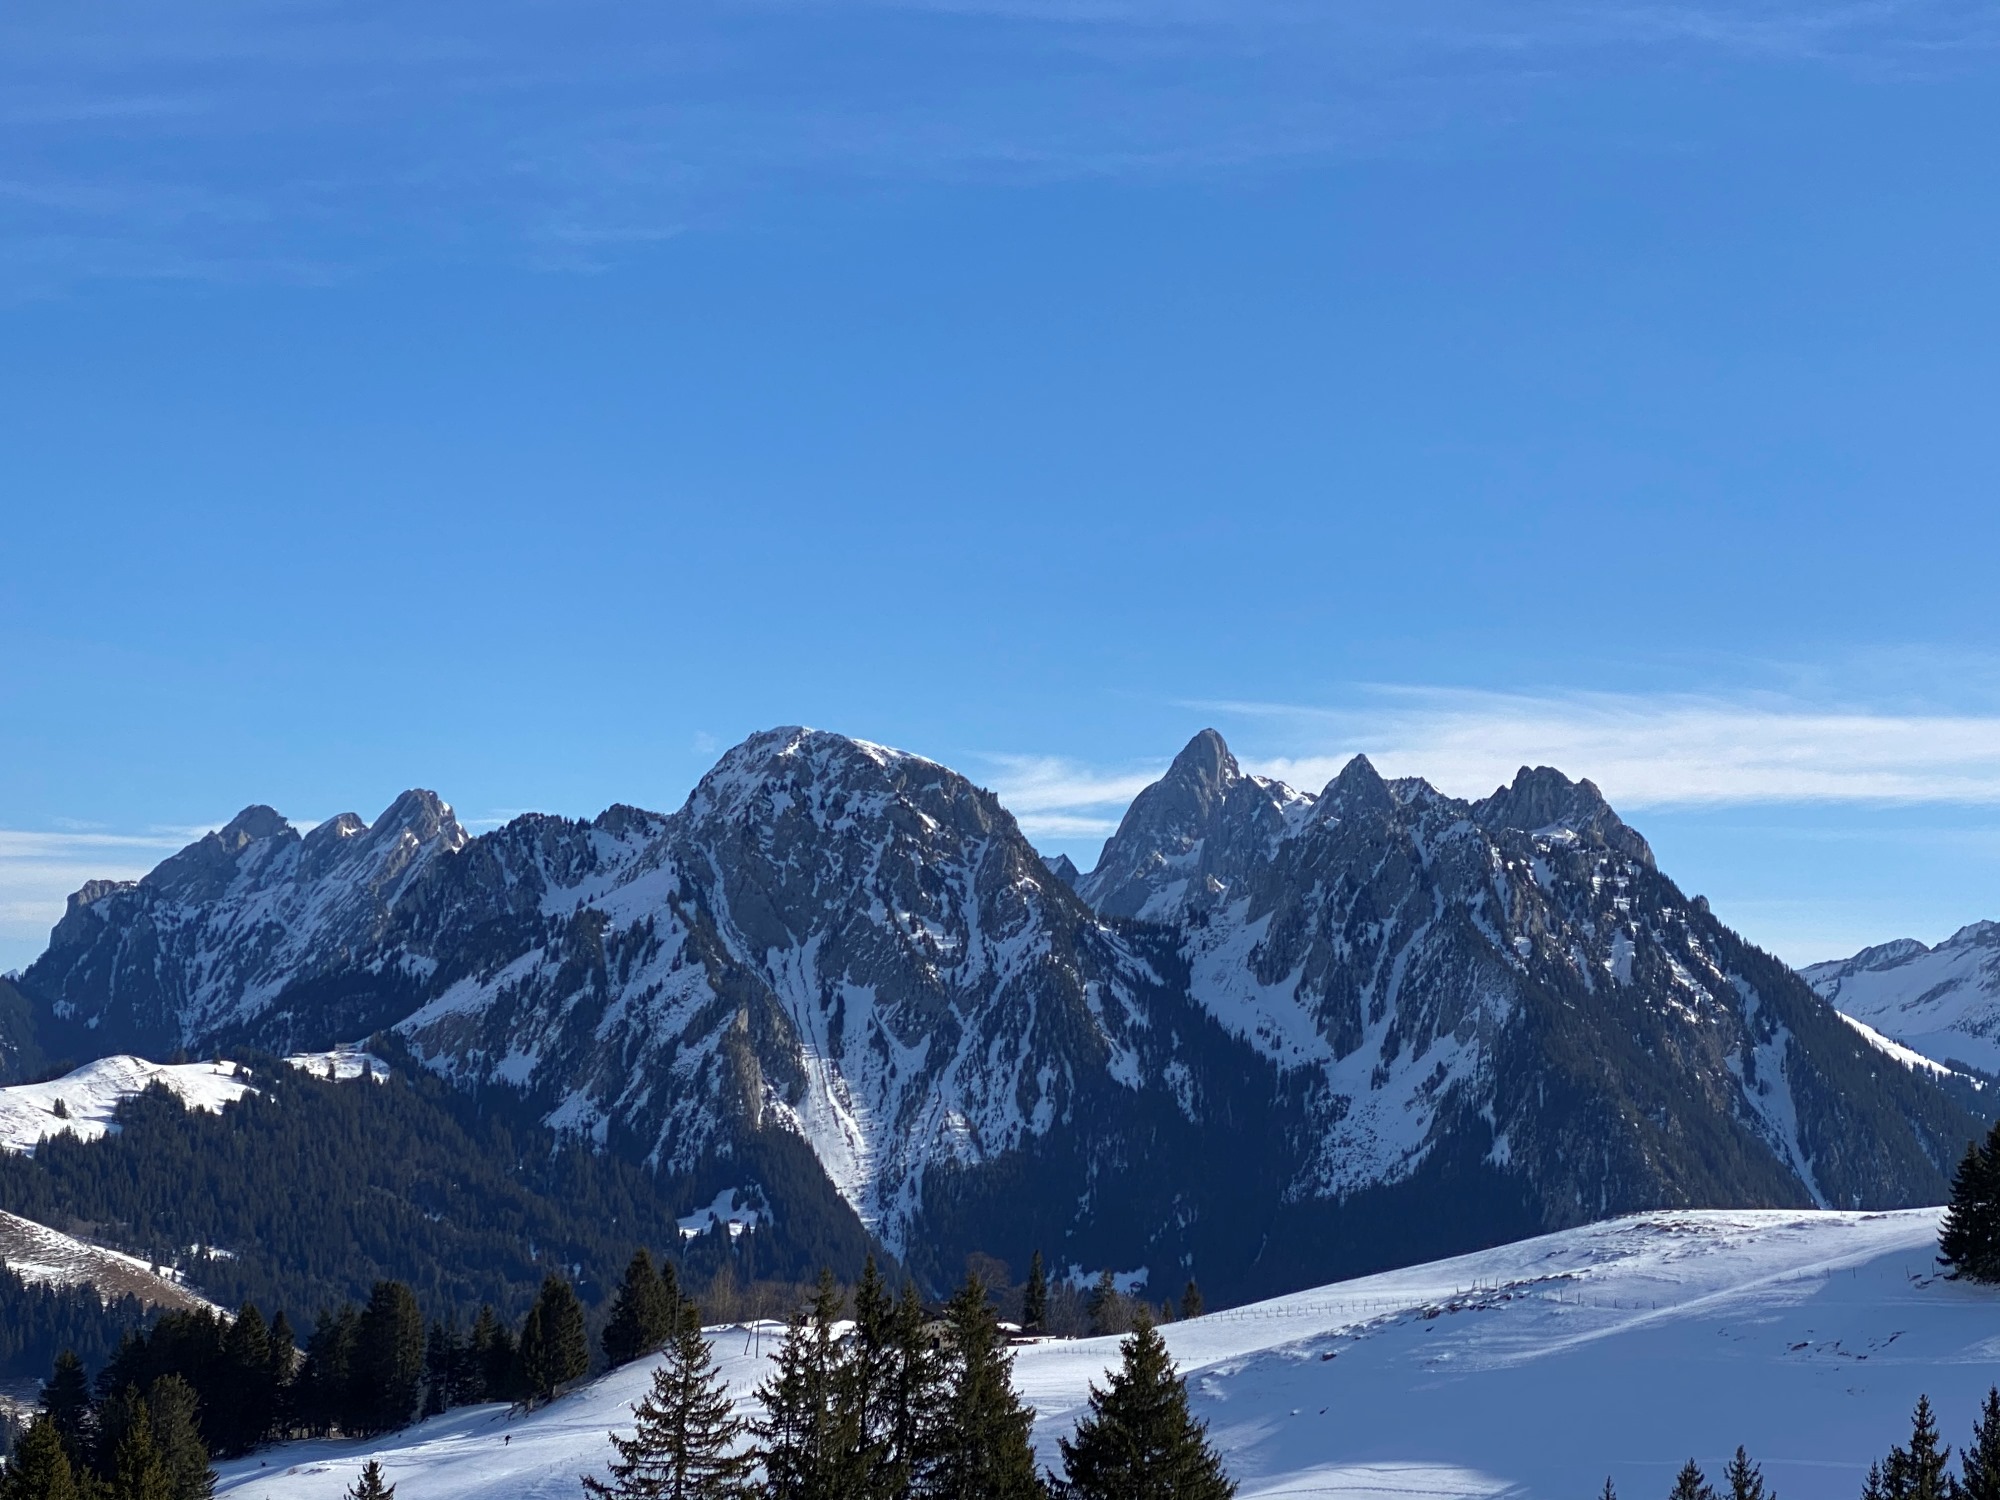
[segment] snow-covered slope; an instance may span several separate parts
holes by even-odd
[[[1816,991],[1842,1011],[1895,1041],[1941,1063],[1971,1067],[1989,1075],[2000,1075],[2000,922],[1982,921],[1968,925],[1934,949],[1909,938],[1865,949],[1850,958],[1813,965],[1800,971]]]
[[[193,1308],[214,1306],[179,1284],[170,1272],[158,1271],[142,1259],[87,1242],[11,1213],[0,1212],[0,1264],[31,1284],[63,1286],[93,1285],[107,1301],[127,1294],[152,1307]]]
[[[44,1137],[68,1133],[86,1141],[97,1139],[113,1128],[112,1118],[119,1104],[157,1083],[166,1086],[188,1107],[219,1112],[224,1104],[240,1099],[250,1086],[231,1062],[159,1064],[126,1054],[96,1060],[57,1080],[0,1088],[0,1150],[31,1153]]]
[[[93,1061],[60,1078],[43,1082],[0,1087],[0,1150],[31,1154],[46,1137],[68,1133],[84,1141],[96,1140],[116,1128],[114,1117],[119,1104],[157,1084],[166,1087],[188,1108],[217,1112],[254,1089],[248,1071],[226,1059],[202,1063],[164,1064],[122,1054]],[[321,1077],[344,1080],[367,1076],[383,1082],[391,1071],[384,1061],[352,1047],[288,1057],[286,1063]]]
[[[1166,1338],[1245,1497],[1507,1496],[1575,1500],[1612,1477],[1623,1495],[1664,1495],[1679,1464],[1692,1454],[1714,1475],[1738,1443],[1747,1445],[1779,1492],[1797,1500],[1853,1496],[1868,1463],[1904,1437],[1917,1394],[1929,1393],[1954,1443],[1967,1432],[2000,1350],[2000,1294],[1936,1277],[1934,1210],[1869,1215],[1819,1212],[1698,1212],[1642,1215],[1244,1307],[1169,1327]],[[490,1406],[450,1414],[387,1440],[296,1444],[224,1466],[219,1493],[241,1500],[336,1500],[367,1455],[380,1456],[390,1479],[424,1500],[571,1500],[582,1472],[602,1472],[607,1434],[647,1384],[645,1367],[628,1367],[524,1418]],[[1048,1462],[1116,1353],[1113,1339],[1029,1345],[1016,1353],[1016,1382],[1037,1410],[1036,1444]],[[711,1331],[739,1399],[746,1404],[772,1349],[740,1328]]]

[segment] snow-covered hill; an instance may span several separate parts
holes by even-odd
[[[0,1087],[0,1150],[31,1154],[44,1138],[67,1133],[85,1141],[96,1140],[115,1128],[114,1117],[119,1104],[155,1085],[165,1086],[188,1108],[219,1112],[225,1104],[238,1100],[253,1088],[248,1072],[226,1059],[201,1063],[165,1064],[123,1054],[99,1059],[54,1080]],[[293,1056],[285,1061],[318,1076],[345,1080],[367,1075],[381,1081],[389,1074],[385,1062],[352,1047]]]
[[[2000,1075],[2000,922],[1984,921],[1970,924],[1934,948],[1908,938],[1868,948],[1847,959],[1812,965],[1801,972],[1816,991],[1843,1012],[1890,1038],[1940,1063],[1971,1067],[1989,1075]]]
[[[1940,1280],[1934,1262],[1935,1210],[1891,1213],[1693,1212],[1642,1215],[1243,1307],[1169,1327],[1166,1337],[1245,1497],[1503,1496],[1568,1500],[1595,1493],[1608,1473],[1635,1500],[1666,1493],[1676,1466],[1692,1454],[1714,1474],[1739,1442],[1747,1445],[1787,1500],[1852,1500],[1867,1464],[1904,1436],[1915,1397],[1928,1392],[1956,1443],[2000,1363],[2000,1293]],[[385,1441],[296,1444],[224,1466],[220,1492],[234,1500],[334,1500],[371,1453],[414,1500],[573,1500],[580,1472],[602,1469],[606,1435],[648,1381],[643,1365],[615,1373],[525,1418],[491,1406],[458,1411]],[[1036,1442],[1048,1462],[1115,1353],[1114,1339],[1035,1344],[1016,1351],[1016,1382],[1038,1410]],[[742,1328],[711,1331],[736,1391],[746,1404],[772,1348]]]
[[[56,1080],[0,1088],[0,1150],[31,1153],[44,1137],[68,1133],[86,1141],[100,1138],[111,1128],[117,1105],[157,1083],[166,1086],[188,1107],[219,1112],[223,1105],[241,1098],[250,1086],[232,1062],[161,1064],[130,1055],[117,1055],[93,1061]]]
[[[215,1306],[181,1285],[172,1272],[154,1268],[142,1259],[84,1241],[11,1213],[0,1212],[0,1264],[31,1284],[62,1286],[93,1285],[106,1301],[129,1294],[150,1307],[193,1308]]]

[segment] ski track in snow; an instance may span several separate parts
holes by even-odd
[[[1800,1211],[1661,1211],[1228,1310],[1167,1328],[1165,1337],[1244,1497],[1578,1497],[1597,1493],[1607,1474],[1634,1500],[1665,1493],[1679,1464],[1692,1454],[1713,1478],[1741,1442],[1787,1500],[1852,1500],[1868,1464],[1905,1437],[1916,1396],[1928,1392],[1954,1447],[1968,1433],[1977,1401],[2000,1374],[2000,1293],[1938,1278],[1934,1255],[1938,1209],[1871,1214]],[[602,1472],[607,1434],[648,1384],[644,1365],[619,1370],[530,1415],[491,1405],[454,1412],[386,1440],[297,1443],[223,1465],[218,1494],[234,1500],[336,1500],[371,1454],[411,1500],[575,1500],[581,1472]],[[1037,1411],[1036,1445],[1047,1464],[1116,1354],[1116,1339],[1035,1343],[1016,1350],[1016,1383]],[[744,1409],[776,1343],[771,1328],[711,1330],[718,1356]]]

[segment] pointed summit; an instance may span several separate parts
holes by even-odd
[[[1284,833],[1284,810],[1300,797],[1283,784],[1244,774],[1220,734],[1210,727],[1197,733],[1175,758],[1164,776],[1137,795],[1093,870],[1078,883],[1078,892],[1102,914],[1158,920],[1187,905],[1207,906],[1220,899]]]
[[[1522,767],[1511,784],[1499,788],[1490,796],[1472,806],[1472,817],[1483,827],[1541,833],[1565,832],[1586,840],[1598,842],[1649,867],[1655,863],[1647,841],[1620,819],[1593,783],[1587,779],[1574,782],[1554,767]]]

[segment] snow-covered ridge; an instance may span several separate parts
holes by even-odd
[[[1217,1313],[1167,1327],[1166,1340],[1245,1500],[1314,1496],[1574,1499],[1613,1478],[1621,1494],[1662,1495],[1690,1454],[1714,1476],[1738,1443],[1746,1444],[1780,1493],[1805,1499],[1857,1494],[1866,1466],[1903,1437],[1918,1393],[1930,1395],[1949,1438],[1968,1430],[2000,1343],[2000,1293],[1939,1279],[1934,1261],[1936,1210],[1880,1214],[1813,1212],[1672,1212],[1631,1217]],[[387,1478],[430,1500],[572,1500],[581,1472],[603,1473],[609,1428],[629,1429],[629,1408],[650,1378],[644,1364],[617,1371],[526,1417],[497,1406],[467,1408],[380,1441],[297,1443],[222,1466],[218,1493],[240,1500],[336,1500],[368,1455],[382,1459]],[[1046,1464],[1117,1354],[1115,1339],[1030,1344],[1015,1351],[1015,1382],[1037,1411],[1036,1444]],[[709,1332],[742,1409],[767,1369],[775,1339],[738,1326]]]
[[[31,1284],[62,1286],[93,1285],[106,1301],[129,1294],[148,1306],[221,1310],[181,1285],[172,1269],[152,1267],[142,1259],[74,1238],[41,1224],[10,1213],[0,1212],[0,1264]]]
[[[1985,921],[1970,924],[1934,948],[1909,938],[1867,948],[1849,958],[1811,965],[1800,972],[1816,991],[1848,1016],[1936,1062],[2000,1075],[2000,923]]]
[[[0,1149],[30,1155],[45,1138],[67,1133],[83,1141],[93,1141],[118,1128],[113,1118],[119,1105],[157,1083],[169,1089],[188,1108],[216,1113],[254,1090],[248,1071],[228,1060],[180,1064],[155,1063],[135,1056],[119,1055],[93,1061],[56,1080],[0,1087]],[[368,1075],[380,1081],[387,1077],[389,1065],[365,1052],[347,1048],[324,1053],[299,1054],[285,1061],[318,1076],[346,1080]]]

